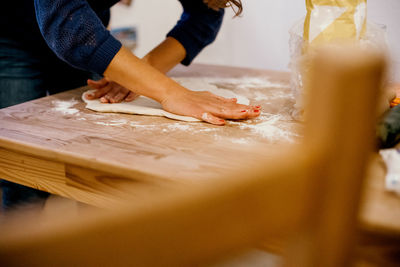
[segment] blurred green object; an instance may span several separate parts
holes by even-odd
[[[120,28],[116,28],[111,30],[111,34],[122,43],[122,45],[129,49],[131,51],[135,49],[137,45],[137,31],[135,27],[124,27]]]
[[[400,140],[400,105],[397,105],[388,111],[383,117],[379,123],[377,129],[377,135],[379,143],[379,148],[387,148],[394,147]]]

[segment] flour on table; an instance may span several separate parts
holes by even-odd
[[[109,104],[101,103],[99,99],[93,100],[87,100],[86,95],[95,91],[93,90],[89,90],[82,95],[83,101],[87,103],[86,108],[100,112],[110,112],[121,113],[136,114],[158,116],[162,116],[173,119],[178,120],[192,122],[201,121],[192,117],[178,115],[165,111],[159,103],[151,99],[144,96],[140,96],[135,100],[131,102],[125,102]],[[215,80],[210,81],[206,78],[175,78],[173,79],[183,86],[193,91],[209,91],[217,95],[227,98],[237,98],[240,104],[248,105],[249,101],[246,97],[236,94],[229,90],[219,88],[211,82]]]
[[[72,108],[74,105],[78,103],[78,101],[74,99],[72,99],[68,101],[58,100],[56,100],[52,101],[53,109],[54,110],[62,113],[65,115],[72,115],[80,112],[79,111],[79,110],[75,108]]]
[[[295,142],[296,138],[300,135],[292,130],[285,122],[291,121],[290,117],[280,114],[262,113],[261,116],[256,119],[257,123],[249,123],[248,121],[240,122],[233,121],[229,122],[230,125],[234,125],[242,129],[247,129],[256,134],[260,135],[260,136],[273,142],[283,141],[287,141],[291,143]],[[234,143],[242,142],[243,143],[247,140],[242,138],[241,140],[233,140]]]

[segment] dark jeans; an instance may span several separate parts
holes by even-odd
[[[52,52],[47,49],[32,48],[29,44],[21,44],[16,41],[0,37],[0,108],[3,108],[31,100],[78,87],[86,84],[86,80],[92,77],[90,73],[75,69],[57,58]],[[3,190],[3,201],[2,206],[4,211],[9,211],[20,205],[27,204],[31,204],[32,202],[43,203],[49,194],[41,191],[3,180],[1,182]]]

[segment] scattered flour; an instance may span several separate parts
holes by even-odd
[[[75,108],[71,108],[76,104],[80,102],[76,101],[78,100],[72,99],[68,101],[56,100],[52,101],[52,105],[55,107],[51,109],[62,113],[65,115],[73,115],[80,112],[79,111],[79,110]]]
[[[261,122],[255,124],[251,124],[247,122],[230,122],[231,125],[237,125],[241,129],[248,129],[252,132],[262,136],[264,138],[269,140],[273,142],[280,141],[284,140],[290,142],[295,142],[294,138],[300,136],[286,127],[282,123],[288,120],[286,116],[279,114],[272,114],[264,113],[261,117]],[[246,140],[242,140],[239,142],[243,142]]]
[[[228,121],[227,125],[237,127],[242,130],[249,130],[254,135],[256,135],[271,142],[285,141],[293,143],[299,135],[289,128],[287,122],[291,121],[291,117],[279,114],[263,113],[260,117],[254,120],[246,121]],[[180,122],[173,123],[149,124],[141,124],[135,121],[130,121],[123,119],[119,120],[101,121],[94,121],[95,124],[107,126],[116,126],[127,125],[137,130],[152,130],[161,128],[163,133],[169,133],[178,131],[182,131],[191,134],[203,133],[216,140],[223,138],[228,138],[233,144],[249,144],[254,142],[253,138],[248,136],[244,137],[229,137],[223,134],[225,127],[213,127],[205,123],[203,127],[199,128],[199,123],[194,129],[191,124]]]
[[[277,99],[283,99],[294,98],[293,93],[291,92],[284,92],[277,90],[272,91],[274,92],[267,94],[269,95],[265,95],[265,93],[259,91],[255,91],[254,94],[254,100],[257,101],[262,101],[264,100],[273,101]]]
[[[197,132],[214,132],[219,130],[219,128],[201,128],[203,129],[198,129]]]
[[[119,126],[124,125],[128,123],[128,121],[123,119],[119,119],[121,120],[112,120],[108,122],[94,122],[95,124],[109,126]]]
[[[256,91],[258,92],[255,92],[255,96],[254,100],[257,101],[269,100],[269,97],[260,92]]]
[[[220,84],[231,84],[235,85],[235,88],[240,89],[263,88],[289,88],[291,87],[287,84],[272,81],[266,77],[250,77],[230,78],[209,77],[205,78],[202,78],[209,83]]]
[[[231,141],[232,143],[241,144],[247,144],[251,142],[252,141],[247,138],[232,138]]]
[[[154,124],[141,124],[136,121],[130,121],[129,126],[133,128],[132,129],[140,131],[151,131],[151,130],[163,128],[163,126],[162,125],[158,123]],[[161,131],[166,132],[170,130],[164,129]]]
[[[167,129],[174,130],[180,130],[187,131],[191,129],[192,127],[191,125],[178,123],[173,123],[175,124],[171,124],[167,126],[169,128]]]

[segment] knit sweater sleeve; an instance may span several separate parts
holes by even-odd
[[[211,9],[201,0],[179,0],[181,3],[183,8],[183,12],[180,19],[172,30],[166,35],[176,39],[182,44],[186,51],[186,57],[181,63],[184,65],[189,65],[195,57],[199,54],[202,49],[214,41],[221,26],[224,14],[224,10],[215,11]]]
[[[99,74],[103,74],[110,62],[121,47],[121,43],[113,37],[110,33],[103,25],[99,18],[90,6],[86,0],[34,0],[36,16],[41,33],[50,49],[60,58],[74,67],[85,70],[94,72]]]

